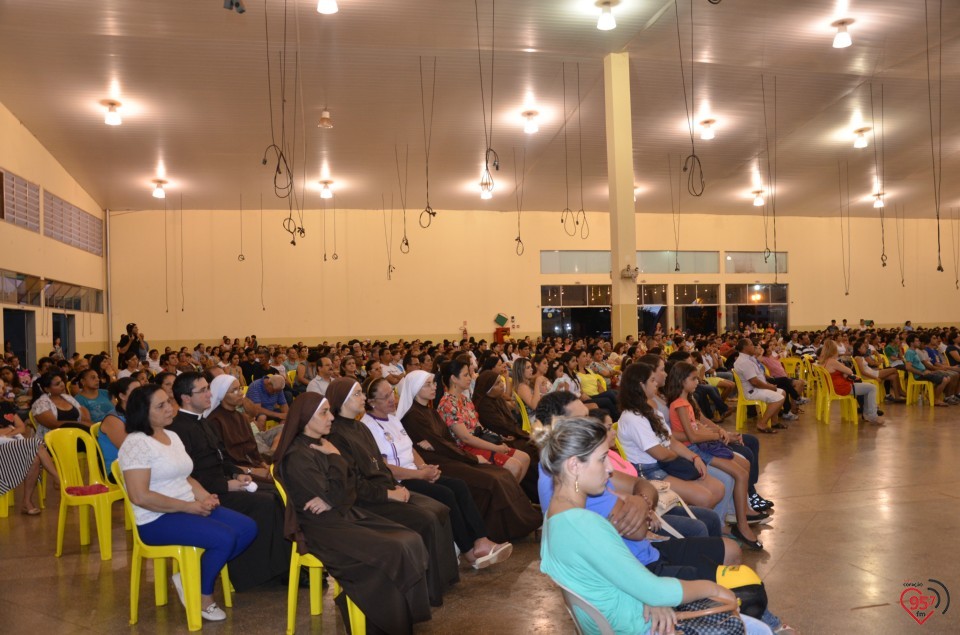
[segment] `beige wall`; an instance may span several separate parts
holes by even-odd
[[[238,211],[184,211],[184,306],[181,312],[180,255],[180,212],[167,213],[169,313],[164,303],[163,213],[154,211],[112,215],[113,242],[114,328],[117,333],[127,321],[138,321],[153,346],[213,343],[222,335],[241,336],[255,332],[263,342],[336,340],[351,337],[456,337],[465,319],[471,335],[490,337],[498,311],[516,317],[520,334],[540,334],[539,291],[540,284],[609,283],[609,275],[540,275],[539,250],[609,248],[609,223],[605,214],[590,213],[591,234],[588,240],[570,238],[562,232],[558,213],[523,213],[524,256],[515,255],[516,214],[475,211],[441,211],[429,230],[419,228],[414,214],[407,215],[411,254],[401,254],[397,245],[403,232],[399,213],[394,218],[393,280],[387,281],[383,218],[378,211],[341,211],[338,220],[338,261],[323,262],[322,230],[319,211],[306,212],[307,235],[293,248],[280,224],[286,213],[264,213],[265,311],[260,306],[259,212],[244,212],[244,262],[237,262],[240,235]],[[790,285],[790,327],[821,327],[832,319],[875,319],[878,324],[955,322],[960,308],[960,293],[954,288],[948,225],[944,225],[945,274],[935,273],[934,221],[910,219],[906,229],[906,287],[900,288],[893,223],[887,225],[888,267],[880,267],[879,220],[853,218],[853,268],[850,296],[844,296],[838,219],[788,217],[778,220],[778,248],[789,253],[790,272],[779,279]],[[763,220],[758,216],[717,217],[688,215],[682,221],[681,250],[763,251]],[[638,214],[637,249],[672,249],[669,214]],[[773,275],[680,274],[642,276],[649,283],[773,282]],[[332,255],[332,223],[328,216],[328,256]]]
[[[40,233],[32,232],[5,222],[0,222],[0,268],[104,290],[106,289],[104,259],[45,237]],[[91,214],[103,218],[101,208],[27,129],[0,103],[0,167],[37,184]],[[83,352],[97,352],[106,346],[106,315],[93,315],[70,311],[65,312],[76,316],[77,349]],[[36,336],[38,357],[47,354],[51,348],[52,318],[49,312],[36,308],[1,305],[36,312]]]

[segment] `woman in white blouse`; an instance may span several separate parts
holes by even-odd
[[[257,523],[243,514],[221,507],[217,496],[208,492],[192,477],[193,463],[177,434],[166,429],[174,419],[174,411],[164,390],[155,384],[148,384],[133,391],[127,400],[125,424],[128,434],[120,449],[118,459],[141,539],[148,545],[189,545],[205,549],[201,559],[201,615],[205,620],[222,621],[227,617],[213,600],[215,582],[224,565],[242,553],[257,536]],[[171,578],[180,600],[184,604],[182,584],[179,572]]]
[[[364,386],[367,414],[361,419],[373,436],[384,460],[394,477],[409,490],[431,497],[447,506],[450,510],[451,525],[457,547],[474,569],[481,569],[505,560],[512,554],[511,543],[495,543],[489,540],[482,516],[472,498],[467,484],[462,480],[443,476],[437,465],[427,465],[416,451],[400,420],[396,416],[397,399],[393,388],[383,377],[366,381]]]

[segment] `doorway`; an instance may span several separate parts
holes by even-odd
[[[5,341],[10,343],[13,352],[19,358],[21,368],[36,368],[36,345],[35,312],[12,309],[3,309],[3,321]]]
[[[64,359],[69,359],[72,354],[75,350],[76,341],[75,324],[75,315],[59,313],[52,313],[53,322],[51,347],[59,337],[62,346]]]
[[[688,306],[677,307],[676,316],[676,326],[686,333],[704,335],[717,332],[717,306],[688,305]]]

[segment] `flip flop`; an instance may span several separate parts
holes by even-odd
[[[494,546],[492,550],[487,554],[476,559],[472,564],[473,569],[480,570],[503,561],[510,557],[514,546],[510,543],[502,543]]]
[[[773,429],[772,427],[762,428],[758,426],[756,428],[757,432],[759,432],[765,434],[778,434],[777,430]]]
[[[35,516],[41,514],[42,510],[38,508],[30,508],[32,509],[21,508],[21,513],[25,515],[31,516]]]

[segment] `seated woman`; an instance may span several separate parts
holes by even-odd
[[[307,392],[293,402],[275,457],[275,478],[286,489],[285,532],[288,539],[295,542],[300,553],[313,553],[343,587],[346,594],[366,616],[368,631],[400,635],[410,635],[414,623],[429,620],[431,616],[426,581],[428,554],[417,533],[355,505],[357,495],[354,478],[339,451],[326,437],[330,432],[333,416],[328,401],[317,393]],[[342,594],[337,599],[344,621],[348,622]]]
[[[463,480],[442,475],[438,466],[427,464],[415,449],[401,422],[395,415],[397,402],[393,387],[382,377],[366,381],[364,389],[367,401],[366,407],[367,411],[362,420],[376,441],[382,457],[396,480],[402,483],[408,490],[428,496],[446,505],[450,510],[450,517],[454,539],[461,553],[474,569],[482,569],[507,559],[513,551],[510,543],[496,544],[488,539],[483,520],[466,484]]]
[[[397,414],[424,460],[439,467],[445,475],[464,480],[470,488],[475,503],[483,516],[491,541],[503,542],[527,536],[541,525],[542,519],[510,472],[466,451],[453,441],[447,427],[435,409],[431,407],[437,391],[433,374],[422,371],[412,371],[403,382]]]
[[[97,355],[91,359],[89,367],[97,372],[100,383],[100,387],[105,389],[114,381],[118,378],[116,369],[114,367],[109,355]]]
[[[571,363],[571,377],[576,376],[582,395],[587,397],[599,407],[610,413],[612,418],[619,419],[619,412],[617,404],[617,391],[607,388],[607,383],[605,379],[590,368],[591,358],[586,350],[581,349],[576,353],[575,366]]]
[[[352,355],[348,355],[343,357],[339,365],[340,373],[340,377],[351,379],[359,383],[360,381],[356,359]]]
[[[206,420],[219,438],[233,462],[238,467],[250,471],[250,476],[259,481],[270,481],[269,467],[259,451],[257,441],[247,417],[239,409],[243,402],[243,390],[238,380],[232,376],[224,374],[215,378],[210,385],[211,395],[210,410]],[[279,442],[279,435],[274,445]]]
[[[87,369],[79,374],[78,379],[80,390],[75,396],[76,401],[81,405],[86,408],[93,423],[100,422],[113,411],[114,405],[110,397],[108,390],[100,388],[100,380],[95,370]]]
[[[865,338],[861,337],[853,343],[854,361],[859,369],[861,376],[866,379],[876,380],[880,387],[884,387],[889,380],[892,392],[890,402],[902,403],[906,401],[899,377],[899,371],[895,368],[876,368]]]
[[[331,383],[325,394],[335,418],[328,438],[337,448],[347,463],[355,480],[358,506],[416,531],[420,536],[429,553],[429,565],[427,569],[427,584],[431,606],[442,606],[444,592],[459,580],[459,575],[448,508],[431,498],[411,491],[398,483],[382,458],[377,444],[367,427],[356,419],[365,413],[366,398],[360,384],[349,378],[338,378]]]
[[[437,411],[448,428],[456,443],[464,450],[498,466],[503,467],[513,474],[518,482],[522,480],[530,465],[530,457],[502,442],[498,444],[483,439],[475,435],[479,423],[479,419],[473,404],[464,394],[471,382],[469,367],[460,361],[452,360],[441,367],[441,379],[448,390],[440,401]],[[518,359],[516,363],[520,364],[525,363]]]
[[[734,477],[733,501],[736,513],[736,524],[731,531],[736,538],[754,550],[762,550],[763,546],[749,526],[750,522],[761,522],[768,517],[762,513],[751,513],[748,498],[750,467],[749,461],[726,446],[728,439],[726,432],[721,429],[710,430],[701,420],[701,415],[695,404],[690,401],[697,384],[698,376],[696,368],[684,362],[678,362],[669,372],[665,388],[665,395],[670,406],[670,423],[673,434],[706,463]]]
[[[225,373],[233,377],[239,381],[241,386],[246,386],[247,382],[240,364],[240,356],[236,353],[232,353],[229,358],[229,364],[223,368]]]
[[[722,499],[724,492],[723,484],[707,473],[707,467],[701,458],[672,436],[669,428],[651,403],[657,392],[657,378],[653,367],[641,362],[630,365],[624,372],[620,393],[622,412],[617,434],[629,462],[634,465],[645,478],[666,481],[688,503],[703,507],[713,507]]]
[[[55,490],[60,488],[56,470],[40,435],[28,436],[25,424],[17,414],[15,408],[11,403],[0,403],[0,497],[15,488],[22,482],[24,486],[21,504],[21,512],[26,515],[37,515],[41,513],[40,509],[34,506],[33,495],[42,468],[47,470],[53,480]]]
[[[119,452],[118,458],[141,539],[148,545],[189,545],[205,549],[200,561],[201,595],[201,615],[206,620],[223,621],[227,615],[214,603],[213,594],[216,581],[223,566],[241,554],[256,537],[257,527],[253,520],[239,513],[221,507],[217,496],[209,493],[190,476],[193,464],[178,436],[165,428],[173,421],[174,413],[166,394],[158,385],[146,385],[132,392],[127,402],[126,425],[128,435]],[[182,584],[178,573],[173,575],[173,582],[182,603],[184,602]]]
[[[56,371],[51,371],[43,375],[37,380],[37,384],[42,391],[42,395],[32,404],[31,411],[37,423],[37,434],[42,438],[52,429],[63,427],[88,430],[91,424],[89,412],[67,393],[63,375]]]
[[[4,389],[0,399],[15,406],[16,412],[21,419],[26,417],[29,411],[31,399],[30,392],[22,384],[19,376],[11,366],[4,366],[0,371],[0,379],[3,383]]]
[[[828,372],[835,391],[839,395],[848,395],[852,393],[859,397],[863,397],[863,416],[864,420],[875,425],[884,425],[885,421],[878,415],[877,398],[877,386],[871,383],[860,382],[851,369],[840,361],[837,344],[833,339],[826,339],[820,353],[819,363]]]
[[[510,372],[515,394],[520,397],[527,411],[527,415],[531,420],[535,418],[535,411],[541,397],[551,391],[551,383],[546,377],[548,363],[544,357],[538,356],[539,360],[536,364],[525,358],[519,358],[513,365]]]
[[[561,585],[575,592],[599,610],[617,633],[671,633],[677,621],[671,608],[685,602],[712,597],[735,600],[731,591],[707,580],[682,580],[658,577],[636,559],[611,523],[599,514],[586,510],[587,496],[601,494],[606,489],[610,468],[607,458],[606,429],[592,418],[561,418],[546,429],[541,448],[541,466],[553,480],[554,493],[547,511],[541,550],[541,570]],[[742,617],[750,629],[747,633],[771,633],[770,629],[753,618]]]
[[[809,401],[801,396],[805,388],[805,382],[800,379],[795,379],[788,377],[785,369],[780,361],[775,343],[767,340],[756,347],[759,354],[758,358],[769,373],[768,382],[784,390],[786,396],[784,404],[780,414],[780,419],[791,420],[797,420],[799,412],[799,406]]]
[[[175,373],[165,371],[159,373],[154,376],[153,381],[154,384],[160,386],[168,396],[175,413],[179,412],[179,405],[174,396],[173,387],[176,377]]]
[[[131,377],[124,377],[111,384],[110,389],[110,395],[117,401],[114,410],[103,419],[97,441],[103,455],[105,466],[105,472],[108,479],[113,483],[112,465],[117,459],[119,449],[127,437],[126,426],[126,407],[130,394],[142,385]]]

